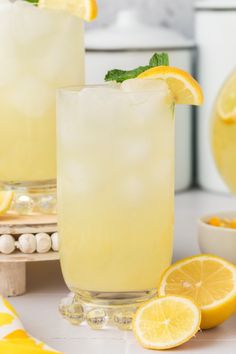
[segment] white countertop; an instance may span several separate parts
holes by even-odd
[[[28,273],[28,289],[25,295],[14,298],[10,298],[10,302],[14,305],[20,316],[27,330],[34,336],[42,340],[56,349],[63,351],[66,354],[145,354],[154,352],[142,349],[136,342],[133,336],[132,332],[125,332],[114,330],[93,331],[85,326],[76,327],[71,325],[66,321],[62,319],[57,309],[60,299],[67,294],[67,290],[62,278],[58,261],[44,264],[30,264],[27,269]],[[196,222],[201,215],[208,213],[225,210],[234,210],[236,207],[236,197],[224,195],[208,193],[201,191],[192,191],[176,195],[175,234],[174,261],[190,255],[199,253]],[[236,348],[236,315],[219,327],[208,331],[199,332],[196,337],[184,345],[174,350],[170,350],[167,352],[190,353],[196,353],[217,354],[221,353],[228,354],[234,353]]]

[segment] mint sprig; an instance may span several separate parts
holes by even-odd
[[[169,59],[168,54],[163,52],[164,53],[155,53],[151,58],[149,61],[149,65],[145,66],[140,66],[132,70],[124,71],[126,70],[115,69],[108,71],[105,77],[105,81],[115,81],[119,83],[121,83],[126,80],[130,79],[135,78],[140,74],[145,71],[153,67],[160,66],[168,66],[169,64]]]
[[[26,1],[33,4],[37,5],[39,0],[24,0]]]
[[[148,67],[150,66],[141,66],[137,68],[132,70],[126,71],[124,70],[114,69],[108,72],[105,77],[105,81],[115,81],[119,83],[121,83],[126,80],[129,79],[135,78],[136,77],[140,74],[150,68]]]
[[[169,57],[167,53],[163,52],[164,53],[155,53],[151,58],[149,62],[149,66],[151,67],[162,66],[169,66]]]

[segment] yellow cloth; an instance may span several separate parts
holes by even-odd
[[[7,300],[0,295],[0,354],[53,354],[57,353],[62,354],[54,350],[46,345],[42,342],[30,336],[25,330],[15,310]]]

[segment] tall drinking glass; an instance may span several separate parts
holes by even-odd
[[[58,96],[58,203],[61,262],[64,278],[69,288],[75,295],[61,302],[60,311],[74,323],[79,323],[85,319],[91,327],[102,328],[109,321],[121,328],[130,327],[134,310],[143,302],[156,294],[156,288],[162,271],[171,263],[174,209],[174,107],[166,84],[160,80],[154,89],[125,92],[118,86],[103,85],[61,90]]]
[[[55,208],[56,160],[56,141],[55,110],[56,88],[68,85],[84,84],[84,61],[83,24],[81,20],[62,11],[42,9],[28,2],[19,0],[13,3],[6,0],[0,2],[0,129],[1,133],[0,142],[0,190],[9,189],[15,190],[15,198],[14,205],[15,211],[24,214],[29,214],[33,212],[51,213]]]

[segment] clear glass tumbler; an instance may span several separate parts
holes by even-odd
[[[73,323],[80,323],[85,320],[92,328],[102,328],[109,323],[124,329],[130,328],[133,314],[140,304],[156,294],[156,288],[162,272],[171,263],[174,211],[174,106],[165,83],[160,81],[155,89],[125,92],[118,86],[103,85],[61,90],[58,95],[58,209],[60,241],[60,257],[63,274],[67,285],[75,295],[61,301],[60,312]]]

